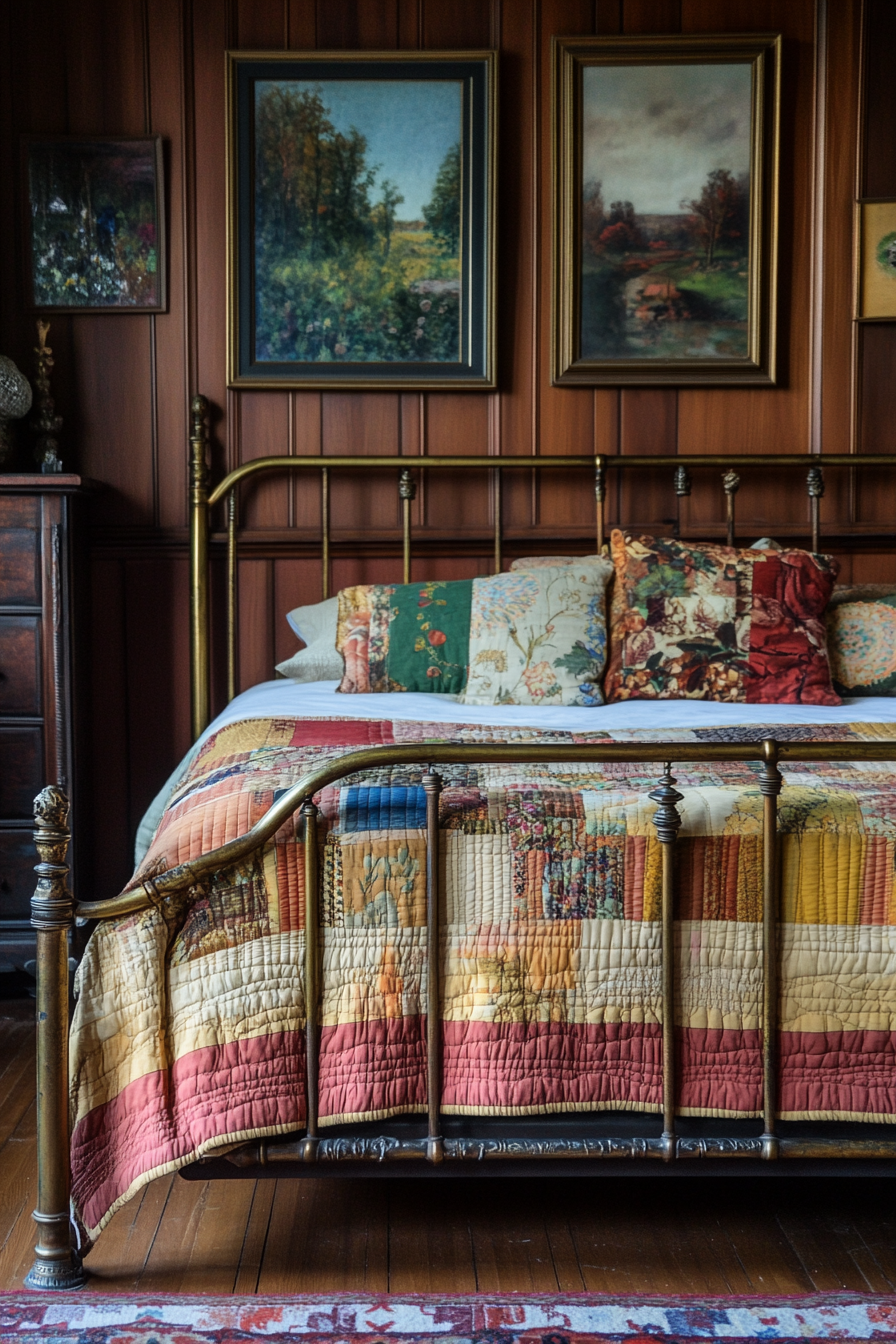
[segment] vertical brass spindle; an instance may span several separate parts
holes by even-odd
[[[677,500],[676,522],[675,533],[676,537],[680,537],[681,527],[681,500],[691,495],[692,484],[689,472],[685,466],[680,465],[675,469],[674,480],[674,487]]]
[[[502,473],[500,468],[495,468],[493,474],[494,527],[494,574],[500,574],[502,569]]]
[[[236,486],[227,495],[227,657],[227,687],[228,701],[233,700],[237,693],[238,668],[237,663],[238,628],[238,576],[237,553],[237,509]]]
[[[762,1031],[763,1103],[764,1131],[762,1137],[762,1157],[768,1161],[779,1157],[779,1145],[775,1130],[777,1101],[777,956],[778,900],[778,847],[777,802],[783,783],[778,766],[778,745],[774,739],[764,739],[762,746],[762,771],[760,777],[760,790],[763,798],[763,969]]]
[[[606,475],[605,457],[601,455],[595,455],[595,490],[596,512],[596,554],[602,554],[604,545],[605,521]]]
[[[819,467],[811,467],[808,473],[807,482],[807,489],[810,501],[812,538],[812,551],[817,554],[820,550],[820,502],[825,492],[823,469]]]
[[[399,481],[399,493],[402,504],[403,548],[403,583],[408,585],[411,581],[411,504],[416,496],[416,484],[409,469],[405,468],[401,473]]]
[[[727,471],[722,477],[726,500],[727,546],[734,547],[735,543],[735,499],[740,483],[740,476],[735,471]]]
[[[430,769],[423,777],[422,783],[426,794],[426,906],[427,928],[427,1019],[426,1038],[427,1060],[427,1100],[428,1122],[427,1159],[434,1164],[442,1163],[444,1156],[444,1145],[440,1130],[440,1110],[442,1067],[441,1050],[440,954],[439,843],[439,798],[442,786],[441,775]]]
[[[80,1288],[87,1280],[73,1244],[70,1220],[70,1145],[68,1099],[68,938],[73,919],[74,903],[67,884],[68,868],[66,860],[70,836],[68,825],[69,801],[57,786],[47,786],[34,801],[35,841],[40,860],[35,869],[39,880],[31,902],[32,924],[37,932],[37,1130],[38,1184],[37,1207],[32,1215],[39,1228],[34,1261],[25,1281],[28,1288],[52,1290]]]
[[[210,715],[208,628],[208,487],[209,471],[207,459],[208,441],[206,423],[209,407],[206,397],[197,394],[191,401],[190,476],[190,651],[191,673],[191,724],[193,740],[198,739],[208,722]]]
[[[327,600],[329,596],[330,576],[330,511],[329,488],[329,471],[328,467],[322,467],[321,472],[322,541],[322,600]]]
[[[675,1068],[675,956],[674,933],[674,845],[681,820],[676,805],[683,797],[674,787],[676,781],[671,774],[671,763],[666,761],[660,786],[648,795],[658,805],[653,820],[662,849],[662,1006],[663,1066],[663,1129],[664,1161],[672,1161],[676,1155],[675,1116],[676,1073]]]
[[[312,1162],[316,1160],[318,1139],[321,966],[318,892],[319,886],[318,834],[317,830],[318,810],[312,799],[307,799],[301,810],[305,856],[305,1000],[306,1022],[305,1036],[306,1058],[306,1136],[302,1143],[302,1156],[305,1161]]]

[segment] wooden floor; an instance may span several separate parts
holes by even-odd
[[[431,1292],[543,1292],[796,1293],[840,1290],[893,1292],[896,1288],[896,1184],[890,1181],[836,1180],[584,1180],[419,1182],[407,1180],[253,1181],[191,1183],[174,1176],[156,1181],[118,1213],[89,1256],[90,1292],[281,1293],[318,1291]],[[17,1289],[30,1265],[34,1230],[30,1216],[35,1200],[35,1124],[32,1004],[0,1001],[0,1290]]]

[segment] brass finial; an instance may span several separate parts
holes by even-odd
[[[671,762],[665,762],[663,775],[659,786],[648,795],[650,799],[658,804],[653,820],[660,843],[673,843],[682,823],[676,804],[683,800],[683,796],[674,787],[676,780],[671,773]]]
[[[740,481],[740,475],[736,472],[732,470],[723,474],[722,480],[724,490],[727,495],[735,495],[739,489]]]
[[[399,483],[399,494],[401,499],[412,501],[416,498],[417,487],[409,469],[405,468],[401,473]]]
[[[824,496],[825,490],[823,471],[821,467],[814,466],[810,468],[807,477],[807,489],[809,497],[813,499],[819,499]]]
[[[689,497],[691,493],[691,478],[688,470],[684,465],[680,465],[675,469],[674,480],[674,486],[675,492],[678,497]]]

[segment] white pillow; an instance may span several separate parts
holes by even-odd
[[[277,665],[276,671],[285,677],[301,682],[340,680],[345,672],[343,658],[336,648],[336,638],[338,614],[338,597],[333,597],[323,602],[297,608],[289,612],[286,619],[297,636],[305,642],[306,647],[296,652],[292,657]]]

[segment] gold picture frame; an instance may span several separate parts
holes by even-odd
[[[228,273],[228,386],[275,389],[494,389],[496,383],[495,333],[497,93],[497,54],[492,51],[227,52]]]
[[[773,385],[776,377],[776,291],[781,55],[780,34],[710,36],[562,38],[553,39],[553,265],[552,382],[556,385]]]
[[[855,230],[856,246],[856,276],[855,283],[856,305],[855,320],[866,322],[896,321],[896,198],[864,198],[857,201]]]

